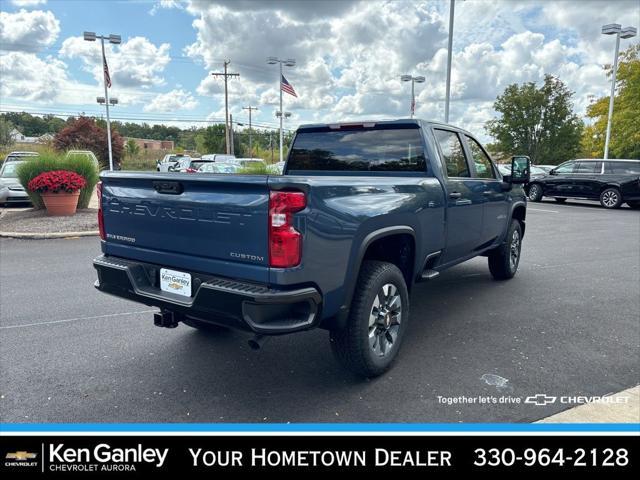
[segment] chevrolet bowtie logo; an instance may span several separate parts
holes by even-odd
[[[537,395],[527,397],[524,403],[529,404],[534,404],[537,406],[543,406],[555,403],[557,397],[553,396],[548,396],[545,394],[535,394]]]
[[[25,460],[34,459],[37,457],[37,454],[24,451],[17,451],[15,452],[11,452],[7,453],[5,458],[8,459],[23,461]]]

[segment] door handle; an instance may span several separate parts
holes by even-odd
[[[483,190],[482,195],[487,196],[488,196],[492,195],[493,192],[489,190],[488,191],[484,191]]]
[[[459,192],[451,192],[449,195],[450,199],[451,198],[457,199],[462,197],[462,194]]]

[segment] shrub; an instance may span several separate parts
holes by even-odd
[[[56,134],[53,144],[55,149],[59,151],[66,151],[72,149],[87,149],[93,151],[99,159],[100,163],[103,168],[108,168],[109,163],[107,134],[105,129],[99,127],[94,119],[82,116],[71,122],[64,128]],[[114,167],[117,167],[120,163],[123,151],[123,139],[116,130],[111,129],[111,138]]]
[[[93,161],[86,157],[78,156],[74,158],[66,159],[61,155],[55,152],[45,150],[41,152],[39,157],[35,157],[24,161],[18,168],[16,172],[20,182],[26,190],[33,204],[34,208],[39,209],[44,208],[40,193],[29,191],[29,182],[42,173],[59,170],[65,170],[77,173],[85,179],[86,184],[81,190],[78,205],[78,209],[83,209],[87,208],[99,179],[98,171]]]
[[[265,175],[269,174],[269,173],[265,164],[260,162],[254,162],[256,163],[251,163],[246,166],[239,169],[237,173],[239,174],[256,175]]]
[[[64,170],[54,170],[56,171],[43,172],[28,182],[28,190],[40,193],[57,193],[62,192],[69,193],[73,193],[83,188],[86,184],[85,178],[75,172]]]

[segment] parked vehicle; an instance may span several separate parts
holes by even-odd
[[[13,151],[8,154],[5,158],[4,162],[18,161],[23,160],[27,158],[40,156],[38,152],[26,151]]]
[[[96,156],[92,151],[86,150],[70,150],[66,153],[65,158],[69,159],[78,158],[87,158],[93,161],[97,169],[101,169],[100,168],[99,162]]]
[[[8,204],[27,203],[31,202],[27,193],[19,181],[16,172],[18,166],[24,162],[24,160],[7,160],[0,168],[0,204],[7,206]]]
[[[556,165],[535,165],[533,166],[543,170],[547,173],[551,171],[554,168],[558,166]]]
[[[201,159],[202,158],[190,158],[186,159],[182,158],[174,167],[170,167],[169,171],[187,173],[193,173],[197,172],[200,167],[206,164],[210,163],[214,163],[213,161]]]
[[[237,173],[238,167],[235,165],[219,162],[208,162],[201,165],[198,169],[198,173],[213,173],[230,174]]]
[[[216,162],[231,162],[236,159],[235,155],[225,154],[206,154],[201,157],[204,160],[208,160]]]
[[[340,363],[359,374],[371,377],[383,373],[397,356],[410,317],[409,293],[416,282],[431,280],[450,267],[477,256],[487,256],[490,273],[499,280],[512,278],[518,269],[526,215],[526,198],[520,184],[527,181],[530,163],[527,157],[513,157],[515,176],[501,176],[484,148],[469,132],[449,125],[409,119],[379,122],[307,125],[297,129],[283,175],[172,176],[134,172],[102,172],[99,215],[102,255],[94,259],[98,290],[159,308],[153,319],[157,326],[174,328],[181,322],[195,328],[214,331],[222,326],[242,329],[256,334],[249,343],[257,349],[268,335],[286,334],[319,327],[330,330],[331,346]]]
[[[632,208],[636,209],[640,208],[640,160],[608,159],[579,159],[566,162],[551,170],[547,176],[532,179],[528,195],[530,201],[541,201],[544,196],[554,197],[557,201],[562,203],[568,198],[575,198],[599,201],[604,208],[618,208],[625,202]]]
[[[157,162],[157,172],[168,172],[171,168],[175,167],[176,164],[183,159],[190,159],[189,155],[177,154],[166,154],[165,157]]]

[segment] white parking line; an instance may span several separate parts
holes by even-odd
[[[557,211],[542,209],[528,207],[527,210],[528,211],[538,211],[552,213],[560,213]]]
[[[76,321],[97,319],[114,317],[121,316],[126,316],[145,313],[150,313],[158,311],[156,310],[144,310],[140,311],[126,312],[121,313],[107,314],[94,316],[80,317],[58,320],[25,324],[2,326],[0,326],[0,330],[3,329],[11,329],[27,327],[40,326],[55,324],[72,322]]]

